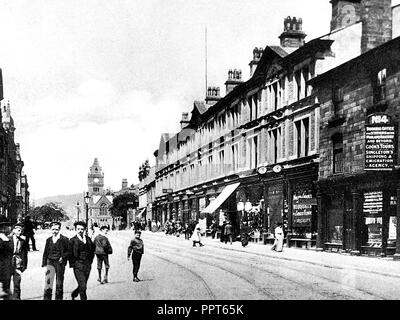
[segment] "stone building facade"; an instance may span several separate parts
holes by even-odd
[[[156,158],[155,177],[155,200],[153,205],[161,222],[171,219],[187,221],[206,217],[218,220],[229,219],[234,223],[235,233],[239,233],[241,221],[247,219],[266,234],[271,233],[276,223],[283,222],[290,243],[316,245],[320,248],[338,248],[337,243],[327,235],[335,228],[350,242],[340,244],[345,250],[360,251],[363,235],[350,231],[360,220],[351,220],[345,224],[349,234],[343,235],[343,229],[337,228],[335,215],[348,219],[344,212],[360,212],[360,208],[373,206],[374,197],[382,197],[385,209],[396,204],[395,195],[369,189],[368,204],[363,203],[360,194],[369,188],[357,187],[345,177],[336,189],[337,175],[332,173],[332,159],[336,158],[338,167],[341,161],[344,171],[354,172],[363,171],[363,153],[364,125],[368,115],[363,108],[371,101],[371,71],[375,82],[390,81],[393,87],[387,87],[389,97],[398,97],[394,90],[398,80],[391,70],[382,71],[370,55],[377,48],[391,42],[392,32],[398,26],[391,21],[399,21],[396,8],[392,8],[390,0],[359,0],[350,1],[332,0],[331,30],[328,34],[306,42],[301,18],[286,17],[279,45],[268,45],[264,48],[255,47],[250,65],[250,79],[243,81],[239,70],[229,70],[226,86],[226,95],[221,97],[219,87],[209,87],[204,101],[195,101],[189,118],[188,113],[183,113],[180,132],[174,134],[166,133],[161,136],[159,147],[154,154]],[[339,108],[332,115],[332,92],[343,97]],[[363,72],[356,69],[358,59],[369,66]],[[374,174],[369,173],[363,176],[370,185]],[[386,181],[388,173],[382,173],[379,181]],[[396,190],[394,177],[393,184],[384,190]],[[354,78],[347,78],[347,67]],[[339,196],[331,196],[335,191],[339,192]],[[389,227],[385,227],[383,232],[389,233]],[[382,246],[389,247],[384,239]],[[336,75],[333,80],[327,75]],[[350,87],[342,87],[345,82]]]

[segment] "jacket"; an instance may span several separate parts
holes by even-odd
[[[7,236],[8,240],[6,240],[0,239],[0,282],[5,283],[9,283],[11,278],[12,268],[12,263],[13,251],[12,240],[11,242]]]
[[[60,257],[62,258],[62,262],[61,263],[65,266],[70,257],[71,253],[70,243],[68,238],[62,235],[60,235],[60,237],[55,244],[55,245],[58,249],[60,253]],[[49,253],[50,247],[52,244],[52,237],[49,237],[46,241],[45,248],[43,253],[42,262],[42,267],[46,266],[47,265],[47,261],[49,258]]]
[[[26,237],[21,235],[19,238],[20,243],[19,247],[15,253],[15,249],[13,235],[9,236],[10,241],[10,245],[12,249],[13,254],[12,261],[12,267],[21,271],[25,271],[27,267],[28,263],[28,245],[26,241]]]
[[[86,271],[90,270],[94,257],[95,248],[94,244],[88,236],[84,235],[86,239],[86,244],[80,240],[77,236],[72,237],[70,240],[71,255],[70,258],[70,267]]]
[[[94,241],[95,249],[95,254],[99,254],[101,255],[108,254],[112,254],[112,248],[108,238],[101,234],[99,234],[95,237]]]
[[[132,239],[128,248],[128,258],[129,258],[132,252],[142,254],[144,254],[144,246],[143,241],[144,240],[135,238],[133,239]]]

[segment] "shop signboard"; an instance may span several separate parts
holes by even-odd
[[[312,206],[316,204],[316,199],[312,197],[311,190],[305,191],[298,191],[294,192],[293,197],[293,227],[308,227],[311,225],[312,211]]]
[[[395,127],[390,116],[383,114],[373,114],[368,117],[365,127],[365,170],[392,170],[394,166],[395,151],[396,147],[395,140]]]

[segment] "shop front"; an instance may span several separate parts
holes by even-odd
[[[336,249],[355,254],[379,255],[381,256],[392,255],[396,252],[397,229],[397,181],[396,174],[389,173],[366,173],[358,176],[319,182],[321,193],[321,219],[324,221],[321,232],[323,243],[323,249],[328,250]]]

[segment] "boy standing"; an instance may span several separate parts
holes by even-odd
[[[16,224],[13,230],[13,234],[8,238],[10,239],[13,251],[12,264],[12,275],[14,287],[13,298],[17,300],[21,300],[21,279],[22,273],[26,270],[28,262],[28,245],[25,236],[22,235],[23,229],[23,224]]]
[[[69,244],[69,239],[66,237],[60,234],[61,222],[51,222],[51,228],[52,236],[47,239],[46,242],[42,260],[42,267],[46,267],[45,285],[44,294],[44,300],[51,300],[54,280],[56,276],[56,287],[55,300],[63,300],[63,287],[65,267],[70,255]]]
[[[110,243],[107,237],[107,234],[109,230],[108,226],[103,225],[100,229],[100,233],[94,239],[95,249],[95,253],[97,258],[98,280],[96,280],[102,284],[108,283],[109,260],[108,254],[112,254],[112,248]],[[105,269],[105,276],[103,282],[101,279],[102,265],[104,261]]]
[[[95,247],[93,243],[90,238],[85,234],[85,230],[87,227],[86,223],[80,221],[76,221],[74,225],[75,225],[76,235],[70,239],[71,254],[70,261],[70,265],[73,269],[76,280],[77,280],[78,286],[72,293],[71,296],[73,301],[79,294],[81,300],[87,300],[87,296],[86,292],[87,288],[87,281],[88,281],[91,269],[91,265],[94,258]]]
[[[143,241],[144,240],[140,239],[141,235],[141,231],[136,229],[135,234],[135,238],[131,240],[130,244],[128,248],[128,262],[130,257],[132,254],[133,272],[133,282],[139,282],[140,280],[137,276],[140,266],[141,259],[144,252],[144,246]]]

